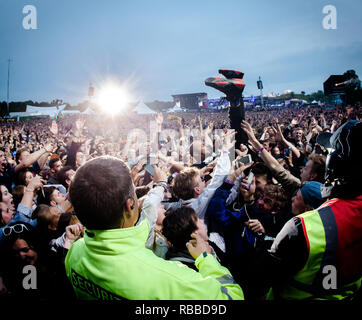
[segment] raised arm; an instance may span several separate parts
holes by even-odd
[[[300,157],[300,152],[296,147],[294,144],[287,140],[286,140],[281,131],[280,125],[278,124],[277,123],[276,128],[274,126],[273,129],[276,134],[276,136],[277,140],[278,140],[289,147],[292,151],[294,155],[298,158]]]
[[[36,161],[38,161],[39,166],[41,169],[44,165],[46,161],[44,163],[44,159],[47,159],[47,158],[52,151],[54,146],[50,143],[43,148],[30,154],[17,165],[14,170],[16,172],[31,165]],[[42,160],[39,162],[40,158]]]
[[[276,170],[276,169],[279,165],[278,161],[267,151],[254,135],[253,130],[251,126],[248,122],[244,121],[243,121],[241,125],[243,129],[246,133],[248,135],[249,141],[250,144],[253,149],[261,158],[268,167],[272,170]]]
[[[32,209],[34,194],[34,192],[40,188],[42,188],[43,184],[43,183],[47,182],[43,180],[38,176],[37,176],[30,180],[30,181],[28,185],[25,190],[24,194],[20,203],[26,207],[30,209]]]
[[[285,190],[293,190],[300,185],[300,180],[289,173],[286,169],[282,167],[274,157],[262,146],[260,142],[256,139],[250,124],[243,120],[242,125],[244,131],[248,134],[250,144],[252,148],[260,156],[263,161],[272,172],[274,176],[283,186]]]

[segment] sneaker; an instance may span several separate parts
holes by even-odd
[[[210,77],[205,80],[205,84],[208,86],[212,87],[222,92],[226,95],[226,99],[230,101],[233,100],[239,100],[245,87],[245,82],[241,79],[236,78],[234,79],[226,79],[219,77]]]
[[[218,72],[228,79],[235,79],[233,78],[239,79],[243,79],[244,73],[240,71],[234,70],[220,69]]]

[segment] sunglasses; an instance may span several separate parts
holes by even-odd
[[[27,227],[23,224],[17,224],[13,226],[8,226],[3,229],[3,232],[4,236],[9,236],[14,232],[18,234],[23,232],[24,230],[29,231]]]

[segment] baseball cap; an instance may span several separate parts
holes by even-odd
[[[314,181],[308,181],[300,188],[305,204],[306,204],[310,206],[314,209],[318,208],[320,205],[324,203],[324,199],[323,199],[321,190],[323,185],[321,183]]]

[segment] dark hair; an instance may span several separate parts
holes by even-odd
[[[272,180],[272,173],[270,169],[263,163],[259,162],[256,162],[251,168],[252,171],[255,176],[257,176],[266,175],[268,183],[270,183]]]
[[[91,160],[87,162],[78,169],[74,178],[70,186],[69,193],[72,204],[79,219],[86,228],[96,230],[102,230],[119,228],[123,219],[123,213],[127,199],[132,198],[135,192],[129,168],[123,161],[113,157],[107,156],[103,156]]]
[[[38,219],[38,217],[42,215],[45,211],[49,210],[49,206],[45,204],[39,204],[32,213],[32,220],[37,219]]]
[[[22,222],[16,221],[18,222],[13,222],[8,224],[4,229],[4,232],[6,232],[5,228],[17,228],[17,225],[22,225],[25,227],[22,227],[22,232],[14,232],[14,229],[6,236],[4,238],[4,248],[10,250],[12,246],[16,240],[21,239],[27,242],[29,246],[36,247],[39,245],[39,238],[36,230],[33,226],[28,223]]]
[[[67,174],[68,170],[69,171],[74,169],[70,166],[63,166],[58,172],[56,178],[57,176],[57,181],[61,184],[66,188],[68,187],[66,180],[68,179]]]
[[[49,163],[49,167],[52,169],[53,169],[56,162],[60,161],[60,159],[56,157],[57,158],[54,158],[50,159]]]
[[[43,194],[42,192],[38,192],[38,204],[44,204],[49,206],[52,199],[51,200],[51,196],[55,189],[56,191],[57,189],[57,188],[53,186],[49,186],[51,187],[43,187]],[[44,192],[44,197],[43,195]]]
[[[146,186],[139,186],[137,187],[136,188],[136,195],[138,199],[142,198],[144,196],[150,191],[150,187]]]
[[[17,185],[12,189],[13,201],[15,209],[17,209],[17,208],[23,197],[26,186],[24,185]]]
[[[15,178],[15,185],[26,185],[26,174],[27,172],[31,172],[29,168],[24,168],[17,172]]]
[[[162,233],[172,245],[176,249],[184,250],[186,247],[186,243],[191,239],[191,235],[197,228],[197,222],[198,216],[194,209],[185,206],[172,211],[170,210],[166,212],[165,217],[163,221]]]

